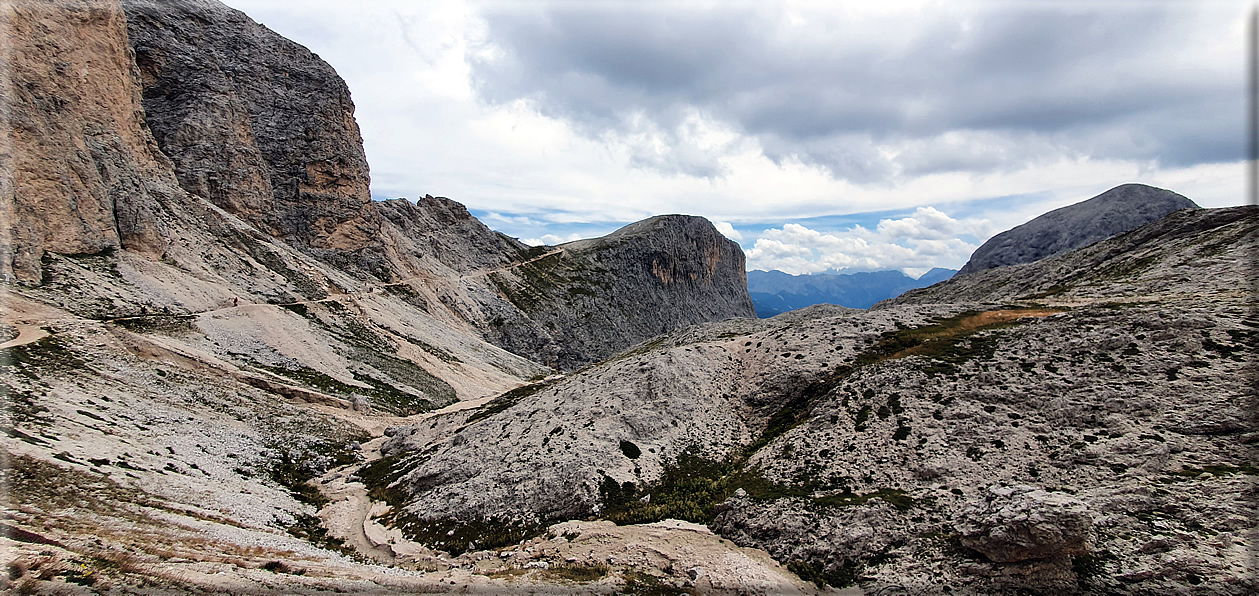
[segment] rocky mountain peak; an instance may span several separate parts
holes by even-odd
[[[1193,201],[1175,192],[1141,184],[1131,183],[1118,186],[1085,201],[1051,211],[1023,224],[994,236],[977,249],[958,275],[963,275],[997,267],[1031,262],[1088,245],[1153,221],[1177,210],[1199,208]]]

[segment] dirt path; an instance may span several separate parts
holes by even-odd
[[[393,564],[398,556],[411,554],[428,549],[404,539],[399,531],[386,528],[373,520],[372,515],[381,513],[381,504],[370,500],[366,486],[360,482],[349,480],[353,471],[382,457],[381,448],[387,439],[383,434],[385,424],[413,423],[438,415],[480,407],[496,397],[488,396],[483,398],[460,401],[435,411],[419,414],[406,418],[354,415],[343,412],[327,411],[357,425],[371,433],[373,438],[362,445],[364,461],[328,471],[320,480],[320,489],[331,502],[318,513],[329,531],[366,556],[382,564]],[[326,411],[334,408],[319,408]]]
[[[0,349],[15,347],[32,343],[49,336],[49,332],[36,325],[22,324],[13,324],[20,334],[13,339],[0,344]]]

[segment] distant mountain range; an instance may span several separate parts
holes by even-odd
[[[882,300],[895,297],[909,290],[926,287],[950,278],[958,272],[952,269],[934,268],[917,280],[897,270],[850,273],[829,273],[793,275],[778,270],[768,271],[753,270],[748,272],[748,288],[758,317],[767,318],[785,312],[817,304],[832,304],[853,308],[867,308]]]

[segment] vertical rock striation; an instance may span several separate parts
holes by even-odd
[[[117,2],[106,0],[69,0],[53,2],[33,1],[0,5],[0,23],[7,46],[0,91],[6,137],[0,149],[0,218],[7,233],[0,242],[0,277],[25,283],[38,283],[41,278],[41,260],[45,253],[95,254],[123,248],[153,257],[160,256],[167,246],[161,214],[163,200],[180,191],[166,159],[145,126],[137,74],[128,45],[124,15]]]
[[[325,257],[373,246],[380,219],[370,214],[369,172],[348,88],[334,69],[307,49],[250,20],[246,15],[213,0],[125,0],[130,38],[144,83],[144,105],[156,140],[173,161],[181,184],[190,192],[201,195],[270,234]]]

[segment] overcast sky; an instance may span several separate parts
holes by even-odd
[[[959,268],[982,240],[1048,210],[1083,200],[1124,182],[1141,182],[1174,190],[1207,207],[1245,202],[1245,27],[1250,4],[1238,1],[980,2],[635,2],[226,0],[261,23],[308,47],[330,63],[349,83],[366,146],[375,198],[446,196],[463,203],[491,227],[536,244],[600,235],[653,214],[684,213],[705,216],[744,248],[751,268],[801,273],[844,268],[901,269],[915,276],[934,266]]]

